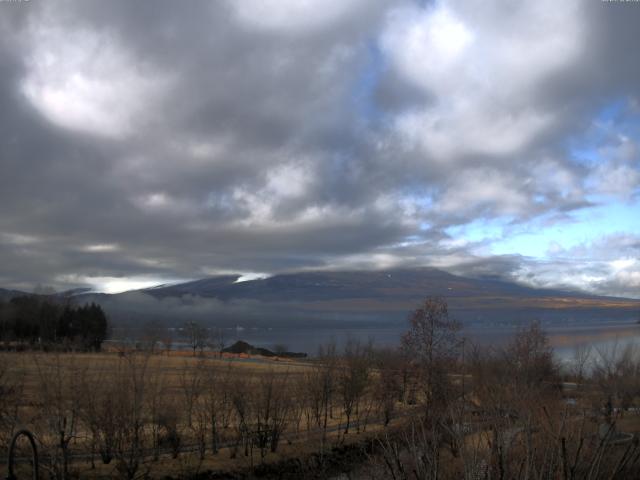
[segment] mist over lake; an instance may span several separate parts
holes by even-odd
[[[400,346],[401,338],[408,328],[408,324],[398,324],[390,327],[372,326],[353,327],[341,329],[316,327],[306,328],[230,328],[224,329],[225,340],[227,344],[240,340],[245,341],[257,347],[272,348],[277,345],[286,346],[288,351],[305,352],[314,357],[319,347],[334,342],[338,348],[343,347],[349,339],[355,339],[361,342],[371,342],[377,347],[387,347],[392,348]],[[621,351],[627,345],[640,345],[640,325],[632,321],[595,321],[580,324],[576,322],[562,324],[558,323],[541,323],[542,327],[548,336],[550,344],[559,359],[569,361],[578,346],[592,346],[595,354],[598,350],[608,352],[615,348]],[[462,328],[461,333],[470,343],[485,346],[503,347],[518,331],[520,326],[503,324],[487,325],[472,324]],[[175,345],[180,345],[179,339]]]

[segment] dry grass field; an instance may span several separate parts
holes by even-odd
[[[125,353],[113,351],[102,353],[1,352],[3,445],[17,428],[27,428],[37,436],[43,470],[56,477],[109,478],[117,476],[126,478],[194,475],[202,470],[234,471],[322,452],[333,446],[363,441],[366,436],[382,427],[382,409],[385,405],[376,388],[378,375],[372,368],[364,366],[364,356],[351,364],[337,361],[331,365],[263,358],[220,358],[215,354],[194,357],[181,352],[167,354]],[[394,400],[394,418],[406,408]],[[387,413],[389,425],[396,421]]]
[[[326,478],[346,472],[358,479],[558,478],[625,479],[640,475],[640,354],[632,348],[594,356],[582,351],[568,370],[560,371],[545,333],[536,325],[518,333],[504,349],[468,348],[462,356],[450,354],[458,350],[431,349],[430,338],[457,347],[461,344],[447,331],[433,337],[428,323],[417,322],[404,346],[413,350],[376,350],[353,341],[340,354],[330,347],[320,358],[307,361],[241,356],[220,356],[210,351],[196,356],[182,352],[140,352],[115,350],[99,353],[0,352],[0,440],[5,446],[16,429],[25,428],[36,434],[43,478],[67,479],[74,478],[251,478],[259,473],[264,478]],[[29,475],[28,451],[19,449],[21,474]]]

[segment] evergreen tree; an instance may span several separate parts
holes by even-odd
[[[81,306],[63,305],[54,297],[47,297],[34,295],[11,298],[8,304],[0,303],[0,326],[2,338],[15,340],[20,342],[45,345],[50,344],[73,344],[79,348],[87,350],[99,350],[108,333],[108,321],[106,315],[101,307],[94,303]]]

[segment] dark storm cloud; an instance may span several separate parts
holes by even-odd
[[[309,12],[308,2],[239,2],[99,1],[22,2],[1,4],[0,78],[1,175],[0,180],[0,282],[3,286],[104,284],[113,279],[152,281],[200,277],[220,271],[274,272],[296,269],[431,264],[481,274],[517,276],[519,257],[480,259],[469,244],[457,244],[444,230],[479,218],[509,217],[516,223],[554,212],[569,212],[592,204],[584,183],[594,168],[576,163],[566,154],[566,138],[584,131],[611,95],[637,96],[638,65],[615,46],[619,40],[631,45],[638,40],[634,25],[640,11],[574,3],[558,9],[558,18],[566,23],[566,35],[543,23],[532,33],[528,24],[554,3],[507,9],[498,2],[476,17],[471,8],[442,2],[426,9],[408,1],[330,1]],[[552,41],[542,45],[550,51],[532,52],[528,62],[513,57],[498,40],[516,38],[522,23],[522,49],[549,30]],[[475,69],[459,68],[446,57],[459,55],[463,67],[481,52],[486,56],[488,86],[477,81]],[[444,51],[423,58],[410,33]],[[444,43],[430,37],[428,31],[445,32]],[[496,28],[508,21],[515,25],[507,32]],[[462,50],[471,42],[480,46],[468,54]],[[560,63],[547,60],[554,49]]]

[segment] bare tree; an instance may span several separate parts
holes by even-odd
[[[234,443],[230,451],[231,458],[235,458],[241,444],[244,448],[244,452],[245,456],[249,456],[252,444],[249,440],[251,410],[252,406],[250,399],[251,379],[244,376],[236,376],[231,385],[231,401],[234,411],[234,419],[233,426],[235,430],[235,438]]]
[[[64,479],[69,478],[70,445],[78,434],[78,428],[82,410],[80,392],[86,370],[78,364],[75,357],[67,356],[63,357],[59,353],[45,357],[37,356],[33,358],[37,369],[39,409],[42,423],[47,429],[48,434],[42,437],[52,441],[53,452],[50,457],[52,461],[51,466],[56,477]]]
[[[182,396],[182,403],[185,413],[187,426],[191,428],[193,420],[195,405],[202,392],[203,386],[203,365],[201,361],[196,364],[194,369],[189,362],[185,362],[182,367],[179,378],[180,392]]]
[[[333,398],[337,388],[336,383],[338,363],[338,358],[336,350],[336,344],[332,341],[326,345],[319,347],[318,356],[319,363],[308,377],[310,390],[314,394],[313,406],[318,423],[322,429],[322,433],[320,445],[320,450],[322,454],[325,448],[327,433],[328,421],[332,414],[333,402]]]
[[[115,457],[117,461],[116,467],[122,477],[131,480],[140,475],[140,469],[144,466],[145,428],[145,402],[148,392],[148,369],[149,359],[148,355],[130,354],[119,358],[121,374],[119,378],[116,411],[118,416]]]
[[[24,390],[24,376],[20,374],[20,369],[16,368],[15,361],[5,354],[0,354],[0,441],[2,445],[7,445],[13,434],[15,429],[19,422],[19,416],[20,398]]]
[[[182,396],[182,403],[186,416],[185,422],[192,435],[196,440],[200,459],[203,459],[206,451],[206,437],[208,432],[209,410],[204,396],[206,383],[206,369],[204,361],[200,360],[194,365],[187,363],[184,364],[180,378],[180,385]]]
[[[169,400],[167,392],[167,383],[166,374],[163,365],[158,365],[153,374],[148,376],[148,382],[147,386],[148,392],[144,397],[144,406],[146,415],[148,422],[148,429],[151,436],[151,440],[154,461],[159,461],[160,449],[164,427],[163,420],[168,406]]]
[[[218,351],[218,357],[222,358],[223,351],[226,345],[226,340],[223,328],[216,328],[211,331],[210,339],[213,350]]]
[[[554,359],[553,350],[550,345],[547,335],[541,328],[538,322],[534,322],[527,328],[520,329],[508,346],[506,352],[508,359],[514,369],[514,382],[529,388],[538,386],[544,380],[548,381],[557,380],[558,367]]]
[[[392,418],[396,409],[396,403],[404,400],[402,368],[403,360],[398,352],[394,350],[387,349],[375,351],[374,364],[377,371],[377,376],[374,383],[372,396],[375,402],[378,413],[382,415],[385,428],[388,425]]]
[[[351,423],[352,415],[359,412],[360,403],[365,393],[369,381],[371,357],[370,352],[370,346],[364,347],[356,339],[349,339],[345,347],[344,353],[338,373],[338,385],[341,396],[343,409],[346,419],[344,434],[348,434]]]
[[[232,378],[235,373],[230,364],[225,368],[221,369],[211,367],[207,369],[204,380],[204,405],[208,414],[208,421],[210,432],[211,449],[214,454],[218,452],[221,434],[221,431],[228,428],[232,409]]]
[[[448,382],[447,375],[447,369],[451,366],[458,355],[461,343],[458,333],[461,327],[459,323],[449,317],[447,304],[444,299],[436,297],[429,297],[424,302],[410,317],[410,330],[402,337],[402,345],[419,368],[421,373],[425,404],[429,408],[438,403],[446,402]]]
[[[291,381],[291,394],[292,398],[290,415],[291,419],[291,424],[294,428],[296,434],[299,435],[301,430],[301,425],[304,417],[307,421],[307,429],[309,429],[311,425],[311,413],[310,396],[307,390],[307,381],[305,374],[294,375]]]
[[[145,323],[142,328],[141,337],[141,345],[144,350],[148,351],[152,354],[156,353],[163,339],[167,338],[167,327],[158,320],[152,320]]]
[[[576,382],[581,382],[584,380],[586,373],[590,370],[589,365],[592,360],[592,347],[587,344],[582,344],[577,346],[574,350],[573,356],[570,363],[570,373]]]
[[[116,404],[120,389],[117,387],[119,368],[106,365],[89,375],[85,375],[81,387],[82,406],[81,415],[84,426],[91,434],[91,464],[95,469],[94,456],[98,452],[104,464],[109,464],[114,457],[119,419]]]
[[[621,412],[631,407],[635,402],[640,393],[640,351],[636,345],[632,344],[621,346],[617,340],[612,345],[597,347],[593,362],[592,378],[599,386],[603,396],[606,407],[610,422],[614,408],[620,408]]]
[[[392,437],[386,432],[382,439],[379,439],[385,472],[384,478],[390,478],[400,480],[435,480],[439,478],[461,478],[457,475],[450,475],[451,472],[444,471],[440,443],[440,431],[431,428],[432,424],[414,418],[400,434]],[[449,466],[451,471],[451,462]]]
[[[173,338],[172,329],[171,329],[167,327],[163,330],[162,334],[161,343],[164,350],[166,354],[170,354],[168,353],[172,350],[173,344]]]
[[[280,343],[278,344],[273,345],[273,349],[274,353],[278,356],[283,356],[288,350],[288,349],[287,345]]]
[[[182,445],[182,433],[180,425],[181,419],[179,413],[181,407],[174,398],[165,398],[163,408],[159,411],[158,420],[158,424],[161,430],[161,435],[159,439],[159,444],[158,449],[162,445],[167,445],[170,449],[172,458],[175,459],[179,456]]]
[[[196,351],[198,350],[202,351],[207,345],[208,333],[207,329],[195,321],[189,321],[184,324],[183,329],[183,334],[193,352],[193,355],[196,356]]]
[[[281,374],[270,371],[260,376],[255,387],[250,427],[252,439],[257,445],[260,450],[261,458],[264,459],[267,449],[276,452],[278,447],[280,438],[287,424],[291,401],[291,393],[289,387],[289,377],[287,373]]]

